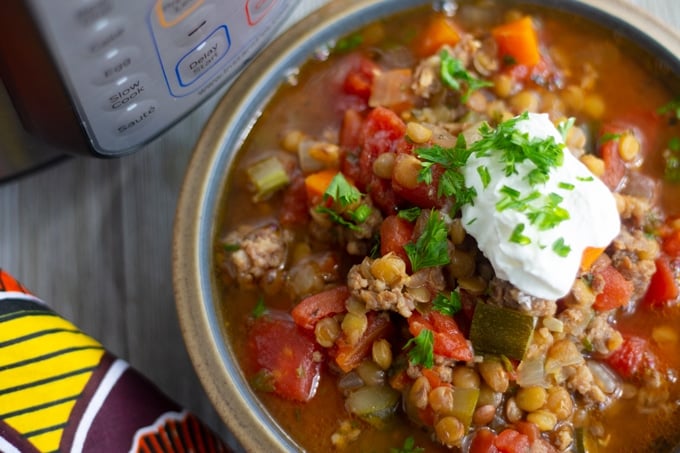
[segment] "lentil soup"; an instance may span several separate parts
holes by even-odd
[[[538,7],[497,1],[462,1],[423,7],[372,23],[332,43],[282,84],[252,129],[232,168],[215,242],[215,273],[219,282],[223,321],[245,376],[273,418],[307,451],[549,451],[668,451],[679,438],[680,308],[678,294],[680,267],[680,104],[674,96],[672,74],[661,75],[651,59],[624,38],[580,18]]]

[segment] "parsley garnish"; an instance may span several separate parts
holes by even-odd
[[[559,188],[570,191],[574,190],[575,188],[574,184],[569,183],[565,182],[559,182],[558,185]]]
[[[404,245],[404,249],[410,260],[413,272],[429,267],[446,265],[451,261],[448,252],[447,231],[447,227],[437,211],[432,210],[422,233],[415,242]]]
[[[511,242],[516,243],[520,245],[529,245],[531,242],[530,238],[522,234],[525,228],[525,224],[519,223],[514,229],[511,234],[510,239]]]
[[[363,35],[356,33],[349,36],[342,38],[338,40],[334,47],[334,50],[340,52],[347,52],[356,48],[362,44],[364,40]]]
[[[657,109],[657,113],[664,114],[671,113],[675,119],[680,119],[680,97],[677,97],[664,105]]]
[[[425,452],[424,448],[415,446],[415,442],[414,438],[409,436],[405,439],[402,448],[390,448],[390,453],[423,453]]]
[[[621,133],[604,133],[600,138],[600,142],[602,143],[606,143],[611,141],[615,141],[619,139],[620,139],[623,134]]]
[[[476,90],[485,87],[494,85],[490,82],[478,79],[465,69],[462,61],[452,56],[446,50],[442,50],[439,55],[441,60],[440,73],[443,83],[455,91],[462,91],[461,102],[465,103],[468,99],[471,93]],[[466,89],[463,91],[461,87],[461,82],[465,83]]]
[[[445,169],[440,178],[437,190],[438,196],[454,197],[455,201],[453,211],[457,211],[460,207],[466,204],[472,204],[477,193],[475,189],[466,185],[464,176],[459,169],[465,166],[471,153],[466,144],[464,136],[460,134],[457,139],[456,144],[453,148],[445,148],[435,144],[427,148],[418,148],[414,150],[416,154],[422,161],[422,168],[419,174],[419,180],[428,184],[432,184],[432,166],[437,163]]]
[[[487,167],[483,166],[479,166],[478,168],[477,166],[477,171],[480,177],[481,183],[482,181],[483,188],[487,188],[491,180],[491,177]]]
[[[264,299],[261,295],[257,300],[255,306],[252,311],[252,317],[257,319],[258,318],[262,316],[267,312],[267,308],[265,304]]]
[[[398,217],[402,218],[411,222],[415,221],[420,215],[421,213],[421,208],[417,207],[410,207],[412,208],[404,209],[400,210],[397,214]]]
[[[565,244],[564,240],[563,238],[559,238],[554,242],[552,246],[552,250],[558,255],[562,257],[566,257],[570,252],[571,251],[571,247]]]
[[[538,229],[542,231],[548,230],[554,228],[560,223],[570,218],[569,212],[558,205],[564,200],[560,195],[551,192],[546,198],[545,196],[543,206],[528,213],[527,215],[532,225],[537,225]]]
[[[452,316],[459,312],[462,308],[462,302],[461,304],[460,294],[456,291],[452,291],[447,298],[442,292],[437,294],[433,301],[433,308],[438,311],[445,315]]]
[[[226,252],[232,252],[240,250],[240,244],[236,243],[223,243],[223,247]]]
[[[573,126],[575,122],[575,118],[571,117],[569,118],[564,120],[558,123],[556,127],[558,131],[562,137],[564,141],[566,141],[568,133],[568,132]]]
[[[590,176],[585,177],[579,176],[577,176],[577,180],[581,181],[582,182],[590,182],[594,181],[594,177]]]
[[[343,174],[339,172],[333,178],[323,195],[323,201],[327,203],[332,200],[333,206],[322,204],[316,207],[316,212],[322,213],[328,215],[333,222],[353,230],[358,230],[357,224],[364,223],[371,213],[370,205],[360,204],[354,209],[347,209],[360,202],[362,198],[361,192],[346,179]]]
[[[418,335],[408,340],[408,342],[404,345],[404,349],[413,346],[408,352],[408,356],[411,362],[417,365],[421,365],[427,368],[431,368],[434,363],[434,352],[433,350],[434,336],[432,331],[428,329],[422,329]]]

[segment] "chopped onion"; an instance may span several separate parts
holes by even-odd
[[[517,383],[522,387],[536,386],[547,387],[547,383],[545,378],[544,357],[533,357],[521,361],[517,369],[518,372],[517,377]]]
[[[393,415],[396,411],[401,394],[395,390],[388,386],[366,386],[350,393],[346,400],[346,406],[347,410],[372,425],[378,428],[384,427],[387,419]]]
[[[592,360],[588,360],[586,363],[592,374],[595,383],[605,394],[619,394],[622,388],[622,383],[619,377],[606,365],[600,362]]]

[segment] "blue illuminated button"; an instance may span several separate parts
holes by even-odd
[[[216,30],[205,40],[190,52],[180,59],[175,69],[179,84],[183,87],[190,85],[203,75],[222,59],[226,55],[230,48],[231,43],[227,27],[223,25]]]

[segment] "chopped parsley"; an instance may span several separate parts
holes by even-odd
[[[227,252],[234,252],[240,250],[240,244],[236,243],[223,243],[223,249]]]
[[[531,161],[535,167],[525,177],[532,186],[547,182],[551,169],[562,165],[564,156],[563,151],[564,145],[556,142],[552,136],[545,139],[533,139],[526,133],[516,130],[515,126],[520,121],[528,119],[528,112],[524,113],[500,124],[495,130],[485,123],[480,127],[481,139],[471,145],[470,150],[478,156],[488,156],[492,150],[501,153],[500,161],[504,164],[504,172],[507,177],[518,173],[516,165],[527,160]]]
[[[569,131],[573,126],[575,122],[575,118],[571,117],[569,118],[559,122],[556,127],[565,142],[566,142],[567,136]]]
[[[315,210],[319,213],[326,214],[335,223],[353,230],[358,230],[358,224],[365,222],[370,215],[372,211],[371,207],[365,204],[360,204],[363,196],[361,192],[346,179],[343,174],[339,172],[333,178],[323,195],[323,200],[325,204],[318,205]],[[353,209],[348,209],[355,205],[358,205]],[[332,201],[331,205],[327,204]]]
[[[425,448],[415,446],[415,441],[413,437],[410,436],[405,439],[402,447],[398,448],[390,448],[390,453],[425,453]]]
[[[398,217],[402,218],[411,222],[415,221],[420,215],[421,213],[421,208],[417,207],[410,207],[412,208],[404,209],[400,210],[397,215]]]
[[[462,308],[462,302],[461,304],[460,294],[456,291],[452,291],[447,298],[442,292],[437,294],[432,303],[434,309],[445,315],[452,316],[459,312]]]
[[[582,182],[590,182],[594,181],[594,177],[590,176],[585,177],[579,176],[577,176],[577,180],[581,181]]]
[[[551,193],[546,197],[544,197],[544,205],[526,214],[532,225],[536,225],[540,231],[544,231],[554,228],[562,222],[570,218],[569,212],[558,205],[564,200],[559,194]]]
[[[531,243],[531,239],[523,234],[525,227],[524,223],[519,223],[514,229],[511,234],[510,239],[511,242],[521,245],[528,245]]]
[[[666,114],[670,113],[675,120],[680,119],[680,97],[676,97],[676,98],[670,101],[664,105],[657,109],[657,113],[662,114]]]
[[[600,142],[603,143],[607,143],[607,142],[619,140],[622,136],[624,134],[620,133],[604,133],[600,138]]]
[[[339,39],[333,47],[335,51],[340,52],[347,52],[352,50],[360,46],[364,41],[363,35],[359,33],[355,33],[346,37]]]
[[[426,148],[424,147],[415,149],[414,152],[422,161],[422,168],[419,174],[419,180],[428,184],[432,184],[433,179],[432,172],[432,167],[435,163],[441,165],[444,169],[439,181],[437,192],[438,196],[454,197],[455,201],[453,209],[454,212],[466,204],[472,204],[477,194],[475,189],[466,185],[464,176],[459,169],[465,166],[471,154],[466,144],[464,136],[460,134],[457,139],[456,144],[453,148],[446,148],[436,144]]]
[[[447,50],[442,50],[439,55],[441,60],[440,73],[441,78],[445,85],[454,90],[462,92],[461,101],[465,103],[472,92],[481,88],[494,85],[490,82],[479,79],[466,70],[461,60],[458,59],[449,54]],[[462,89],[461,82],[465,84],[465,90]]]
[[[418,335],[408,340],[408,342],[404,345],[404,349],[411,347],[411,348],[408,352],[408,356],[411,362],[417,365],[421,365],[426,368],[431,368],[434,364],[434,353],[433,348],[434,340],[434,336],[432,331],[428,329],[422,329]]]
[[[451,261],[448,253],[447,228],[445,223],[437,211],[432,210],[421,235],[418,238],[415,243],[409,243],[404,245],[404,249],[411,263],[412,268],[414,273],[423,268],[446,265]]]
[[[483,187],[486,189],[490,183],[491,179],[491,177],[487,167],[483,166],[479,166],[478,168],[477,166],[477,173],[479,174]]]
[[[574,184],[569,183],[565,182],[559,182],[558,185],[559,188],[570,191],[574,190],[575,188]]]
[[[267,312],[267,308],[265,304],[264,299],[261,295],[260,297],[258,297],[257,301],[252,311],[252,317],[256,319],[262,316]]]
[[[552,250],[558,255],[562,257],[566,257],[570,252],[571,251],[571,247],[565,244],[564,239],[565,238],[559,238],[554,242],[552,246]]]

